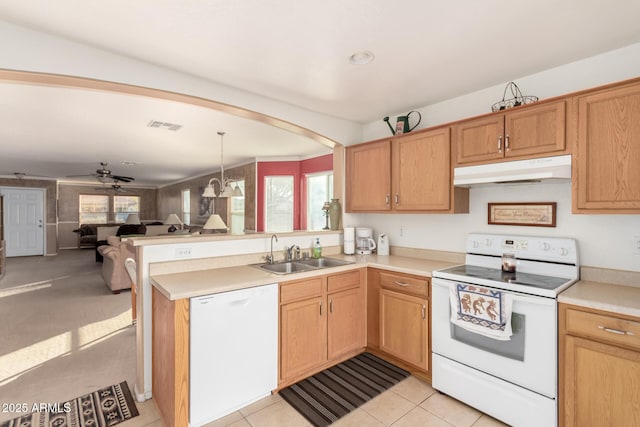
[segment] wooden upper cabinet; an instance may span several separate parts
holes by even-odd
[[[575,98],[575,118],[577,126],[573,150],[573,213],[640,213],[640,82],[586,94]]]
[[[468,212],[468,189],[452,187],[450,127],[445,127],[427,131],[423,131],[399,136],[392,139],[346,147],[346,212],[382,212],[386,211],[405,212]]]
[[[554,102],[528,106],[519,108],[513,111],[489,116],[460,123],[454,127],[454,133],[456,148],[456,165],[484,163],[506,159],[517,159],[538,157],[548,155],[556,155],[568,152],[566,141],[566,100],[561,100]]]
[[[432,210],[450,210],[452,188],[450,154],[450,128],[441,128],[433,131],[411,135],[395,139],[392,143],[392,197],[393,209],[401,211]]]
[[[456,144],[456,164],[459,165],[478,162],[494,160],[503,158],[503,152],[501,147],[504,130],[504,115],[497,115],[461,123],[454,127],[454,132]]]
[[[391,209],[390,197],[391,193],[391,140],[376,142],[347,147],[346,154],[346,212],[356,212],[387,211]]]

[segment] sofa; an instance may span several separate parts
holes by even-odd
[[[89,247],[95,247],[97,240],[97,229],[96,225],[88,224],[83,224],[77,229],[72,231],[78,235],[78,248]]]
[[[107,239],[107,244],[99,246],[97,249],[103,259],[102,276],[107,287],[115,294],[119,293],[123,289],[131,289],[131,279],[125,267],[125,261],[129,258],[135,259],[135,252],[133,247],[121,241],[120,237],[116,236],[109,236]]]
[[[95,259],[96,262],[103,262],[103,258],[98,249],[99,247],[107,244],[107,240],[109,236],[155,236],[169,232],[168,231],[169,225],[159,225],[155,224],[151,225],[139,224],[122,224],[120,225],[102,225],[97,227],[97,239],[95,243],[96,250]]]

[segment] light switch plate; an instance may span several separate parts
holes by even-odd
[[[632,242],[633,254],[638,255],[640,255],[640,236],[634,236]]]

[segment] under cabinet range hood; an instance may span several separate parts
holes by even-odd
[[[502,183],[514,183],[537,182],[544,180],[567,180],[571,178],[571,155],[558,156],[538,158],[472,166],[458,167],[454,168],[454,186],[467,187],[481,184]]]

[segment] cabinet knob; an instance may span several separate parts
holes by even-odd
[[[509,135],[507,134],[505,138],[505,151],[509,151]]]
[[[501,134],[498,138],[498,142],[497,146],[499,154],[500,153],[502,153],[502,138]]]
[[[395,205],[398,206],[399,204],[399,194],[396,193],[395,198]]]
[[[422,305],[422,318],[423,320],[426,319],[426,306],[424,305]]]
[[[390,195],[388,194],[386,194],[385,199],[385,204],[388,205],[390,204]]]

